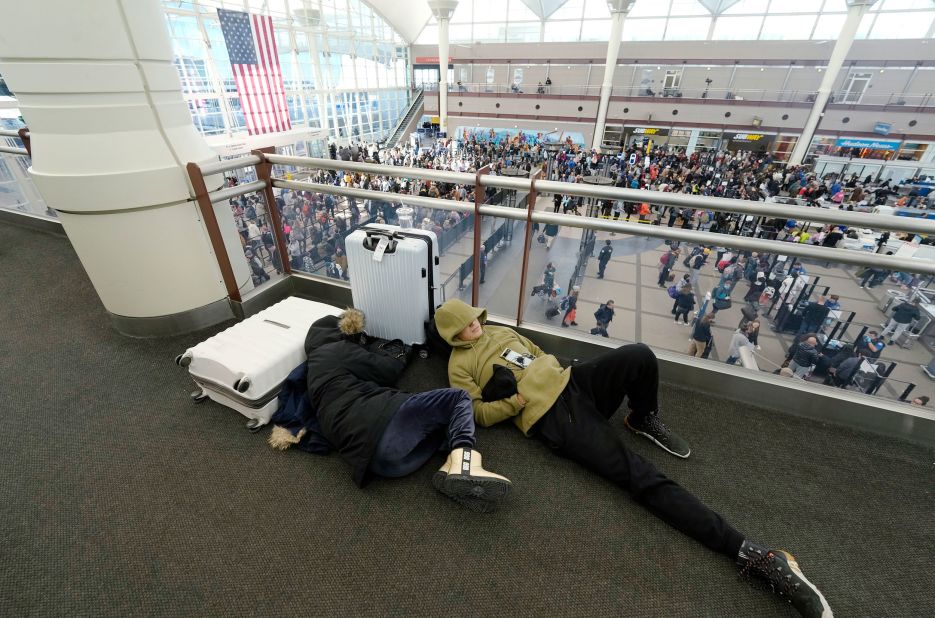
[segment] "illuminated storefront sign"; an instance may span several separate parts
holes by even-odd
[[[867,139],[853,139],[843,138],[837,140],[835,144],[836,148],[867,148],[875,150],[897,150],[900,143],[899,141],[886,141]]]
[[[647,127],[637,127],[632,129],[632,134],[636,135],[657,136],[669,136],[669,129],[665,128]]]

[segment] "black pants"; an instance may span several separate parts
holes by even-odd
[[[625,345],[596,359],[573,367],[570,381],[554,405],[533,428],[533,435],[560,455],[574,460],[627,490],[635,499],[668,524],[713,550],[735,559],[744,539],[743,535],[681,486],[666,477],[650,463],[627,449],[621,437],[608,420],[618,409],[626,395],[634,415],[648,414],[657,410],[658,364],[653,352],[644,344]]]

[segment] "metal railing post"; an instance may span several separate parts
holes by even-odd
[[[543,171],[540,167],[531,177],[531,185],[529,194],[527,196],[527,210],[526,227],[524,241],[520,287],[518,296],[517,317],[517,327],[521,324],[523,318],[526,298],[525,291],[528,273],[529,257],[533,234],[533,229],[532,214],[535,209],[537,197],[536,181],[543,175]]]
[[[232,267],[209,195],[201,169],[197,163],[189,162],[186,167],[204,223],[206,227],[212,247],[214,251],[228,295],[232,301],[243,302]]]
[[[31,157],[31,144],[29,132],[27,128],[20,128],[18,131],[19,138],[23,143],[28,155]]]
[[[481,258],[480,254],[481,248],[482,221],[480,207],[485,203],[486,192],[485,188],[482,184],[481,177],[489,172],[490,167],[489,164],[476,171],[474,191],[475,198],[473,240],[474,253],[473,258],[473,264],[471,304],[476,307],[479,303],[479,291]]]
[[[287,252],[287,244],[285,240],[281,217],[273,192],[272,179],[272,164],[266,159],[266,154],[274,154],[275,150],[272,146],[251,151],[252,154],[260,158],[261,162],[256,164],[257,178],[265,184],[264,194],[271,223],[282,270],[286,274],[292,274],[290,257]]]

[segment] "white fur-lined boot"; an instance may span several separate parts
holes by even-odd
[[[505,477],[483,469],[481,453],[470,448],[457,448],[449,453],[447,460],[433,478],[433,484],[435,488],[475,512],[490,512],[509,495],[512,488],[512,482]]]

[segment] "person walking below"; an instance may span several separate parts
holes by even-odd
[[[885,339],[887,335],[891,333],[890,340],[886,343],[891,346],[914,321],[918,320],[921,316],[919,308],[920,300],[917,298],[910,301],[905,301],[894,308],[892,316],[881,334],[881,338]]]
[[[552,224],[550,223],[545,225],[544,230],[544,234],[546,237],[546,246],[549,250],[554,242],[555,238],[558,234],[559,226],[556,224]]]
[[[677,281],[671,286],[668,289],[669,294],[673,299],[673,304],[671,312],[674,316],[676,314],[676,310],[678,306],[678,298],[682,291],[687,287],[691,288],[690,276],[687,272],[682,278]]]
[[[591,329],[590,334],[595,335],[599,334],[604,337],[610,337],[607,328],[614,317],[614,300],[609,300],[604,304],[602,304],[594,314],[597,323],[596,327]]]
[[[695,298],[691,286],[689,285],[681,288],[676,299],[676,304],[674,316],[675,323],[678,323],[680,315],[683,319],[685,325],[688,325],[688,314],[695,308]]]
[[[739,360],[741,354],[740,349],[745,347],[753,351],[754,345],[749,338],[751,333],[759,329],[759,322],[754,321],[749,323],[742,329],[738,328],[732,336],[728,352],[726,363],[733,365]]]
[[[712,338],[711,327],[715,321],[715,315],[709,312],[696,322],[692,332],[688,350],[688,354],[697,358],[702,358],[706,349]]]
[[[822,356],[817,348],[818,343],[817,338],[813,335],[809,335],[799,342],[798,347],[789,363],[789,367],[793,372],[795,376],[804,379],[805,377]]]
[[[542,278],[542,284],[533,287],[531,295],[533,296],[537,294],[543,294],[547,296],[549,292],[553,290],[556,269],[552,262],[548,262],[545,267]]]
[[[669,273],[676,263],[678,257],[679,251],[678,249],[671,249],[661,256],[658,271],[659,269],[659,275],[657,283],[660,287],[666,287],[666,283],[668,280]]]
[[[598,257],[598,263],[599,265],[597,278],[603,279],[604,277],[606,267],[611,258],[613,251],[610,240],[605,240],[605,246],[601,248]]]
[[[560,304],[560,308],[564,311],[562,323],[562,327],[577,326],[576,318],[577,302],[579,291],[578,286],[574,286],[567,296],[563,298]]]
[[[759,300],[766,288],[767,280],[764,272],[757,272],[755,276],[755,280],[749,283],[749,287],[743,299],[746,303],[752,307],[757,308],[759,305]]]
[[[689,261],[689,281],[693,289],[701,296],[700,279],[700,271],[703,267],[707,258],[711,251],[709,248],[704,248],[701,252],[692,257]]]

